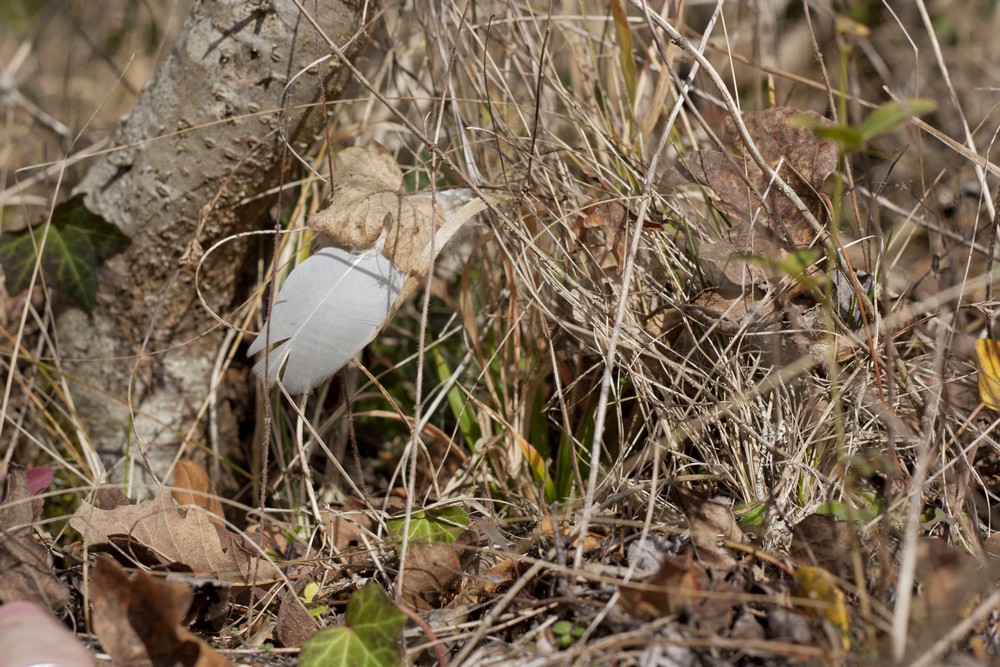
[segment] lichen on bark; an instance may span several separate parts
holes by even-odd
[[[86,206],[131,238],[131,246],[102,266],[97,303],[90,317],[72,308],[60,314],[57,324],[65,370],[75,378],[73,401],[82,430],[107,462],[118,463],[129,444],[139,444],[159,477],[174,457],[185,433],[192,431],[202,440],[197,414],[210,391],[211,370],[223,332],[195,296],[194,265],[181,258],[233,234],[261,227],[274,200],[260,195],[280,184],[282,163],[289,165],[283,141],[311,143],[324,121],[321,111],[306,104],[316,100],[322,83],[328,98],[335,98],[346,79],[338,71],[335,59],[295,76],[329,52],[328,45],[290,0],[274,0],[264,3],[200,1],[195,4],[174,47],[111,139],[115,149],[94,162],[75,192],[84,193]],[[229,243],[201,267],[201,288],[210,308],[223,313],[234,301],[239,266],[246,261],[246,244]],[[362,44],[359,4],[348,0],[321,0],[307,4],[323,30],[352,56]]]

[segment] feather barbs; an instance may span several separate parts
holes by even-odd
[[[254,366],[254,372],[270,386],[279,378],[291,394],[305,393],[345,365],[373,339],[404,300],[415,291],[421,278],[428,273],[438,252],[464,223],[486,208],[486,204],[463,189],[439,192],[435,201],[426,193],[402,193],[403,175],[388,150],[377,144],[341,150],[334,175],[337,188],[329,207],[310,217],[309,225],[326,236],[335,245],[321,249],[295,268],[282,286],[265,327],[249,349],[248,356],[266,353]]]

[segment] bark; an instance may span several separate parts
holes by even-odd
[[[127,445],[138,445],[159,475],[165,470],[209,393],[211,371],[224,332],[197,300],[194,284],[195,265],[182,260],[186,252],[210,246],[218,240],[265,224],[273,198],[255,196],[281,184],[281,162],[290,163],[278,125],[297,150],[314,140],[324,119],[318,108],[300,108],[315,98],[325,76],[328,97],[335,97],[346,78],[331,72],[335,59],[298,78],[283,99],[284,86],[304,67],[330,52],[324,41],[290,1],[201,0],[195,4],[177,43],[114,136],[115,149],[93,165],[76,191],[85,193],[85,205],[133,239],[129,248],[102,266],[96,307],[90,317],[77,309],[62,312],[57,324],[65,370],[82,379],[72,396],[82,428],[103,458],[119,463]],[[210,256],[201,270],[201,289],[212,309],[221,314],[233,304],[239,273],[253,244],[234,242]],[[310,0],[304,3],[330,37],[343,46],[359,31],[363,3],[353,0]],[[131,416],[127,406],[130,376],[134,373]],[[200,424],[194,440],[204,442]],[[362,40],[356,40],[348,53],[354,53]]]

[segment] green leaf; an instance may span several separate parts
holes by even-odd
[[[347,607],[344,625],[326,628],[319,631],[303,645],[299,658],[299,667],[394,667],[403,663],[396,640],[407,619],[375,584],[370,584],[352,595]]]
[[[764,503],[760,503],[753,505],[744,504],[736,507],[735,511],[737,515],[742,514],[739,518],[739,522],[745,525],[752,526],[757,526],[762,525],[766,516],[767,507]]]
[[[454,382],[447,394],[447,399],[453,415],[457,421],[459,428],[465,439],[468,447],[472,449],[480,436],[478,425],[473,418],[471,409],[467,407],[467,400],[458,384]],[[431,351],[438,377],[442,384],[448,383],[452,375],[452,370],[438,347],[432,347]]]
[[[458,506],[449,506],[438,509],[414,511],[411,518],[410,526],[409,541],[429,544],[436,542],[452,543],[468,525],[469,521],[467,513]],[[401,542],[405,523],[405,516],[387,520],[387,526],[390,536]]]
[[[47,284],[70,297],[78,306],[89,314],[95,303],[98,284],[97,273],[102,261],[128,246],[130,239],[84,206],[82,196],[77,196],[57,206],[53,212],[41,261],[41,273]],[[28,287],[38,256],[37,251],[44,233],[44,228],[35,228],[19,232],[0,235],[0,262],[4,266],[8,288],[12,294],[20,292]]]
[[[936,104],[933,100],[921,98],[913,98],[905,101],[888,103],[876,109],[857,127],[841,125],[837,126],[825,125],[817,119],[806,115],[797,116],[792,123],[798,126],[811,128],[820,136],[835,141],[841,145],[842,151],[855,150],[874,138],[890,132],[910,118],[928,113],[936,108]]]
[[[572,622],[567,620],[558,620],[552,626],[552,633],[558,635],[564,635],[572,633],[573,626]]]
[[[842,501],[832,500],[820,505],[816,510],[816,514],[825,515],[831,515],[842,520],[858,523],[867,523],[881,514],[884,508],[883,501],[878,498],[871,491],[866,491],[859,494],[858,499],[862,502],[862,507],[856,509]]]
[[[559,446],[557,450],[556,473],[554,482],[556,495],[555,500],[564,501],[570,498],[575,480],[575,472],[572,460],[576,453],[570,438],[564,434],[561,438]]]
[[[855,129],[849,127],[835,126],[824,126],[820,125],[810,118],[808,123],[820,137],[830,139],[838,143],[846,149],[857,149],[863,142],[863,138],[861,132]]]
[[[890,103],[883,105],[870,114],[861,125],[859,129],[862,136],[862,141],[866,142],[876,137],[891,131],[910,118],[930,112],[936,108],[936,102],[929,99],[914,98],[913,99]]]

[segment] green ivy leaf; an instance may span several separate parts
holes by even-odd
[[[41,272],[47,284],[66,294],[81,308],[89,314],[95,304],[98,284],[97,273],[102,260],[126,248],[130,239],[101,217],[90,212],[84,205],[82,195],[59,204],[53,212],[41,263]],[[0,234],[0,262],[4,267],[8,291],[18,293],[28,287],[37,258],[37,250],[45,230],[41,227],[14,233]]]
[[[299,657],[299,667],[395,667],[403,662],[396,640],[407,620],[376,584],[370,584],[352,595],[348,603],[344,625],[326,628],[319,631],[303,645]]]
[[[465,511],[457,506],[449,506],[438,509],[414,511],[411,518],[409,541],[428,544],[436,542],[453,543],[460,533],[468,526],[469,518]],[[398,541],[402,540],[405,523],[405,516],[387,520],[387,527],[390,535]]]

